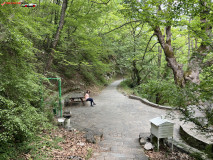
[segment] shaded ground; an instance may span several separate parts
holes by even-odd
[[[168,150],[162,150],[158,152],[152,151],[146,151],[146,155],[148,155],[151,160],[196,160],[188,155],[188,154],[180,152],[181,151],[168,152]]]
[[[98,152],[99,148],[98,144],[94,144],[86,142],[86,138],[84,137],[84,133],[80,132],[76,130],[68,131],[63,128],[64,127],[59,127],[59,128],[46,131],[42,131],[44,132],[39,136],[42,139],[36,140],[32,143],[32,147],[30,151],[31,152],[22,153],[18,158],[17,156],[17,160],[34,160],[32,159],[39,160],[70,160],[68,159],[77,160],[87,160],[92,157],[92,152]]]
[[[83,133],[76,130],[72,131],[68,131],[64,129],[61,129],[51,133],[51,136],[54,137],[63,137],[64,141],[63,141],[58,144],[61,148],[62,149],[54,149],[50,152],[52,152],[52,159],[54,160],[58,160],[58,159],[62,160],[73,159],[75,158],[80,160],[81,158],[82,160],[91,158],[92,154],[91,153],[99,150],[98,145],[96,144],[87,143]]]
[[[150,107],[145,105],[138,101],[130,99],[117,91],[116,88],[120,81],[116,81],[102,91],[100,95],[93,98],[97,104],[95,107],[83,106],[74,106],[66,108],[67,110],[71,110],[73,116],[71,118],[71,126],[80,130],[85,128],[89,128],[95,130],[102,131],[104,135],[104,139],[100,143],[101,148],[101,152],[94,153],[93,160],[112,160],[116,159],[121,160],[146,160],[147,158],[140,145],[139,146],[138,137],[140,132],[146,133],[150,132],[150,124],[149,120],[158,116],[160,116],[166,113],[166,111]]]
[[[82,103],[73,104],[69,107],[65,107],[64,110],[72,112],[71,123],[71,128],[75,128],[82,131],[89,129],[95,131],[99,131],[103,132],[104,136],[103,140],[99,143],[100,147],[98,149],[96,145],[91,146],[93,154],[91,160],[148,160],[147,156],[152,160],[194,160],[186,154],[180,152],[176,150],[173,153],[169,152],[170,149],[160,146],[160,152],[151,151],[147,151],[144,153],[142,148],[139,144],[138,137],[139,139],[139,133],[150,134],[150,124],[149,120],[156,117],[160,116],[164,116],[168,114],[168,112],[178,117],[178,113],[171,113],[170,111],[154,108],[144,104],[137,100],[130,99],[117,91],[117,85],[122,81],[116,81],[106,88],[97,96],[93,97],[97,105],[90,107],[88,102],[86,106],[82,106]],[[72,141],[76,141],[76,137],[71,138],[65,138],[67,142],[65,144],[61,143],[59,144],[65,149],[54,156],[60,156],[60,153],[70,155],[70,151],[74,155],[85,157],[85,153],[89,154],[88,149],[84,150],[79,149],[79,142],[75,144],[70,146],[69,142],[72,144]],[[180,139],[178,132],[179,126],[179,122],[176,118],[177,122],[174,131],[174,139]],[[79,133],[81,138],[81,142],[86,143],[82,133]],[[76,152],[72,152],[76,149]],[[66,133],[64,136],[66,137]]]

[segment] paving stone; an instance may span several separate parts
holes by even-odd
[[[98,154],[94,154],[93,160],[131,160],[135,159],[144,160],[148,159],[145,155],[139,143],[138,137],[139,133],[150,133],[150,124],[149,120],[156,117],[163,115],[167,112],[166,111],[150,107],[141,103],[141,102],[136,100],[130,99],[126,97],[117,91],[116,88],[120,81],[116,81],[110,85],[103,90],[98,96],[93,96],[94,99],[97,105],[94,107],[87,107],[83,106],[73,107],[67,108],[72,111],[71,124],[72,128],[81,129],[87,128],[92,130],[96,130],[103,132],[103,140],[99,143],[103,150]]]
[[[109,157],[111,156],[107,157],[104,157],[104,160],[117,160],[117,158],[113,157]]]
[[[85,135],[86,141],[90,143],[98,143],[102,140],[103,136],[103,133],[97,130],[98,129],[93,130],[86,128],[83,130],[86,132]]]

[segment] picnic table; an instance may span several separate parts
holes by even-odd
[[[74,102],[82,102],[83,106],[84,104],[84,92],[74,92],[72,93],[71,93],[66,97],[64,102],[65,106],[69,106],[68,105],[73,103]]]

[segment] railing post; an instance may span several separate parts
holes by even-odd
[[[61,78],[45,78],[48,79],[57,80],[58,81],[59,93],[59,99],[60,113],[60,117],[62,117],[62,109],[61,94]],[[44,102],[43,97],[43,87],[42,83],[43,85],[42,79],[44,78],[41,78],[41,88],[42,86],[41,91],[41,108],[43,108],[43,100]]]
[[[43,99],[43,83],[42,79],[40,80],[41,84],[41,105],[40,103],[41,107],[42,111],[44,109],[43,104],[44,100]]]
[[[60,113],[60,117],[62,117],[62,109],[61,96],[61,79],[58,80],[59,92],[59,99]]]

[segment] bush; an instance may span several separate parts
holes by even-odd
[[[126,80],[121,82],[119,86],[119,88],[120,88],[127,94],[133,94],[134,91],[132,87],[134,87],[132,85],[132,81],[129,79]]]
[[[152,102],[155,103],[163,105],[177,106],[181,107],[185,107],[190,101],[191,105],[196,99],[193,90],[195,90],[194,86],[186,86],[185,88],[181,88],[179,87],[172,81],[160,80],[162,81],[156,80],[151,80],[146,83],[142,84],[135,88],[139,96],[140,96],[147,99]]]
[[[120,87],[125,88],[132,88],[133,86],[132,87],[132,83],[131,79],[126,79],[128,80],[123,81],[120,83]]]
[[[0,150],[1,154],[0,159],[6,159],[14,157],[19,153],[21,145],[22,144],[27,142],[34,138],[41,130],[48,127],[49,125],[48,121],[45,115],[37,110],[37,109],[31,106],[24,104],[22,104],[9,109],[0,109]]]

